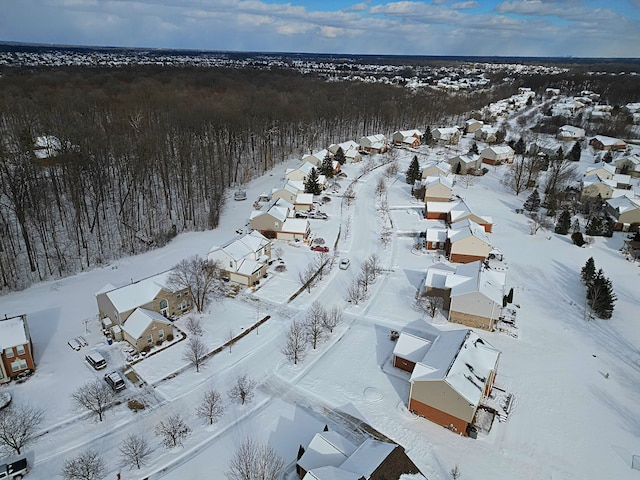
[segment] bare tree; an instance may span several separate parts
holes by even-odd
[[[27,405],[19,405],[13,404],[1,410],[0,411],[0,447],[9,450],[14,451],[17,456],[21,454],[23,448],[30,444],[34,437],[37,430],[45,417],[44,410]]]
[[[202,365],[208,350],[204,342],[198,337],[190,337],[185,347],[183,354],[183,359],[188,362],[195,367],[198,373],[201,365]]]
[[[473,186],[475,182],[475,175],[472,175],[468,170],[466,173],[462,175],[458,175],[459,180],[460,178],[460,183],[467,189],[471,186]]]
[[[204,393],[201,403],[196,407],[196,414],[203,419],[208,420],[211,426],[217,419],[223,415],[224,411],[224,407],[220,393],[215,390],[211,389]]]
[[[174,266],[169,276],[168,281],[169,285],[177,289],[185,288],[189,290],[193,299],[196,308],[198,312],[202,312],[211,300],[221,300],[225,295],[227,290],[225,283],[222,279],[222,269],[219,262],[212,262],[198,255],[194,255],[183,260]]]
[[[549,163],[546,179],[545,193],[548,198],[554,197],[556,195],[571,181],[575,179],[577,169],[576,162],[573,162],[565,158],[554,158]]]
[[[415,306],[418,310],[427,314],[433,319],[438,309],[443,307],[443,298],[435,296],[418,296],[415,302]]]
[[[227,334],[226,338],[226,342],[228,345],[229,349],[229,353],[233,352],[232,351],[232,346],[234,342],[234,337],[235,339],[234,333],[232,329],[230,329]]]
[[[246,438],[238,448],[234,454],[229,464],[229,468],[225,475],[228,480],[275,480],[279,479],[284,467],[284,460],[278,456],[273,448],[266,444],[259,444],[250,438]]]
[[[102,421],[104,413],[114,400],[114,393],[107,383],[97,378],[79,387],[71,396],[74,404],[77,409],[85,409],[98,415],[99,421]]]
[[[179,413],[175,414],[170,416],[165,420],[161,421],[156,425],[155,430],[156,436],[161,437],[163,445],[168,449],[183,445],[183,442],[191,432],[190,428],[183,420]]]
[[[256,382],[245,374],[240,375],[236,378],[236,382],[228,393],[229,398],[235,401],[239,401],[243,405],[249,402],[253,399],[255,392]]]
[[[202,323],[200,319],[190,315],[186,322],[185,329],[191,334],[197,336],[202,336],[204,332],[202,325]]]
[[[352,302],[353,304],[358,305],[360,301],[364,300],[366,297],[366,292],[364,276],[361,271],[357,278],[354,278],[351,284],[349,284],[347,288],[347,292],[348,300]]]
[[[461,473],[459,468],[458,465],[455,465],[455,466],[451,468],[450,472],[449,472],[452,479],[455,480],[459,479],[461,477]]]
[[[139,469],[146,464],[152,452],[152,450],[149,446],[147,439],[143,435],[129,434],[122,442],[119,447],[120,455],[124,462],[130,466]]]
[[[517,196],[527,188],[527,183],[525,163],[524,157],[518,156],[513,163],[509,166],[502,179],[502,184],[514,192],[516,196]]]
[[[307,265],[304,271],[299,271],[298,275],[298,279],[301,286],[306,287],[309,293],[311,292],[311,287],[315,284],[316,276],[316,269],[313,263]]]
[[[382,271],[379,257],[375,254],[371,254],[363,263],[361,267],[362,277],[364,284],[365,291],[367,291],[370,284],[374,283],[377,277]]]
[[[61,475],[65,480],[97,480],[103,478],[105,471],[105,462],[97,451],[89,449],[83,452],[75,458],[65,461],[62,468]]]
[[[343,314],[342,310],[339,306],[335,305],[325,314],[324,319],[323,327],[331,333],[333,333],[334,328],[338,326],[341,323]]]
[[[303,359],[303,356],[307,346],[305,329],[302,323],[294,319],[291,323],[286,335],[286,342],[282,349],[282,352],[288,360],[296,364]]]
[[[322,280],[325,271],[328,267],[332,257],[327,252],[321,251],[323,252],[317,252],[315,256],[315,269],[318,274],[317,276],[318,280]]]
[[[385,195],[387,191],[387,188],[384,177],[380,177],[377,183],[375,192],[377,197],[381,198]]]
[[[550,218],[540,214],[532,213],[530,217],[529,224],[529,233],[534,236],[540,229],[544,229],[548,230],[552,228],[553,226],[552,220]]]
[[[324,325],[325,318],[327,314],[325,309],[318,301],[314,301],[307,310],[304,325],[307,337],[310,341],[314,350],[316,349],[318,341],[320,341],[323,337],[325,332]]]

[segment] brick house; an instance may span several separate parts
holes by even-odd
[[[4,383],[9,381],[16,376],[24,372],[35,369],[34,353],[33,344],[30,334],[28,325],[26,315],[20,315],[12,317],[0,319],[0,383]]]

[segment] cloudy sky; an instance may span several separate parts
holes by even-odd
[[[0,0],[0,40],[40,43],[218,50],[370,54],[562,56],[590,57],[640,57],[640,0],[424,0],[420,1],[282,0]]]

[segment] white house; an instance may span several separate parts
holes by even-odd
[[[208,252],[208,259],[211,261],[218,261],[229,280],[242,285],[251,286],[266,274],[268,264],[271,258],[271,241],[256,230],[250,232],[242,235],[232,240],[221,246],[215,246]]]
[[[388,141],[385,135],[381,134],[377,134],[375,135],[365,136],[361,138],[359,144],[362,149],[368,152],[373,153],[383,153],[387,151],[388,147]]]
[[[581,128],[569,125],[565,125],[560,127],[558,131],[557,138],[564,141],[573,141],[580,140],[585,138],[585,130]]]

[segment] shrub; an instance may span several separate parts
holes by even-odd
[[[574,244],[580,247],[582,247],[585,243],[583,236],[581,232],[576,232],[571,235],[571,238]]]
[[[172,334],[168,334],[166,338],[169,342],[173,341],[174,338]]]
[[[139,401],[135,399],[132,399],[128,400],[128,406],[132,411],[136,412],[142,410],[145,408],[144,404]]]
[[[163,342],[164,341],[160,339],[158,340],[157,340],[155,344],[157,345],[155,346],[161,346]]]
[[[141,350],[146,354],[148,354],[150,350],[151,347],[147,345],[148,346],[146,346]]]

